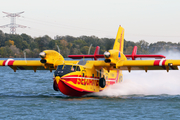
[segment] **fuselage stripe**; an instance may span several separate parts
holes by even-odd
[[[78,79],[87,79],[96,80],[100,80],[96,78],[92,78],[82,77],[63,77],[60,79],[75,79],[73,78]],[[112,80],[105,80],[108,81],[116,81],[116,79]]]
[[[124,31],[123,29],[121,35],[120,40],[120,44],[119,51],[121,51],[121,47],[122,37]]]
[[[116,80],[114,81],[118,82],[119,74],[119,70],[117,70],[117,73]]]

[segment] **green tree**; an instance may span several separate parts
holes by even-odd
[[[36,48],[38,48],[38,44],[35,42],[31,42],[30,47],[30,48],[32,51]]]
[[[135,46],[137,45],[133,42],[131,41],[128,41],[124,40],[124,54],[131,54],[134,47]]]
[[[5,45],[5,39],[6,37],[4,33],[0,30],[0,47],[1,47]]]
[[[136,51],[140,54],[148,54],[149,52],[148,51],[149,47],[149,43],[144,40],[140,40],[140,41],[136,43],[137,47],[138,47],[138,51]]]
[[[22,37],[24,41],[25,41],[29,44],[32,44],[30,43],[34,41],[32,37],[24,33],[20,35],[22,36]]]
[[[27,49],[31,48],[30,47],[30,46],[26,41],[22,41],[22,50]]]
[[[51,40],[48,45],[49,49],[55,49],[56,47],[56,45],[55,40]]]
[[[11,54],[12,56],[12,51],[10,50],[8,46],[4,47],[1,47],[0,49],[0,53],[1,57],[7,58],[12,57]]]
[[[46,36],[36,38],[35,41],[38,45],[38,47],[40,50],[41,51],[48,49],[49,42],[52,40],[49,36],[45,35]]]
[[[7,41],[5,42],[5,46],[9,46],[14,45],[14,41],[12,40]]]
[[[9,35],[9,39],[14,41],[14,45],[17,45],[15,46],[21,50],[23,50],[23,44],[22,46],[23,40],[22,36],[15,34],[16,35],[12,34],[14,35]]]
[[[80,50],[82,54],[88,54],[89,47],[87,46],[85,46],[80,49]]]

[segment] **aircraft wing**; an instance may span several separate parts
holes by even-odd
[[[180,60],[170,60],[162,59],[160,60],[134,60],[120,61],[116,64],[116,68],[122,70],[128,70],[130,72],[132,70],[145,70],[147,72],[149,70],[167,70],[167,72],[170,70],[178,70],[178,67],[176,66],[180,66]]]
[[[53,71],[51,70],[56,70],[58,65],[69,63],[76,64],[80,61],[66,61],[62,62],[61,60],[57,60],[56,62],[52,64],[53,63],[41,63],[41,61],[39,60],[19,60],[9,59],[7,60],[0,60],[0,66],[8,66],[14,70],[15,73],[17,69],[18,70],[34,70],[35,73],[37,69],[38,70],[50,70],[51,73]]]
[[[176,66],[180,66],[180,60],[170,60],[163,59],[159,60],[130,60],[120,61],[115,64],[111,65],[110,63],[106,63],[103,61],[95,61],[94,64],[95,67],[102,67],[108,69],[113,69],[124,70],[128,70],[130,72],[132,70],[145,70],[147,72],[149,70],[166,70],[168,72],[170,70],[178,70],[178,67]]]
[[[34,70],[36,73],[36,70],[49,70],[49,68],[45,69],[44,64],[41,63],[40,60],[17,60],[9,59],[7,60],[0,60],[0,66],[7,66],[11,67],[16,73],[16,70]]]

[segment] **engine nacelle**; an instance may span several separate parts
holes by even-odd
[[[44,51],[39,54],[39,55],[41,58],[40,62],[46,65],[44,66],[47,67],[54,67],[55,70],[55,65],[58,64],[63,64],[64,63],[64,59],[62,55],[56,51],[52,50],[44,50]]]
[[[115,64],[120,60],[127,60],[124,54],[117,50],[109,50],[109,51],[104,53],[105,61],[107,63],[111,63]]]

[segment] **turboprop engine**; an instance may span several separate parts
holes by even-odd
[[[56,51],[52,50],[44,50],[43,52],[39,53],[39,55],[41,58],[40,62],[44,64],[45,70],[48,66],[50,69],[56,69],[56,66],[60,64],[63,64],[64,63],[64,59],[62,55]]]
[[[106,64],[107,63],[115,64],[120,60],[126,60],[126,58],[124,54],[117,50],[108,50],[110,51],[106,51],[104,54]]]

